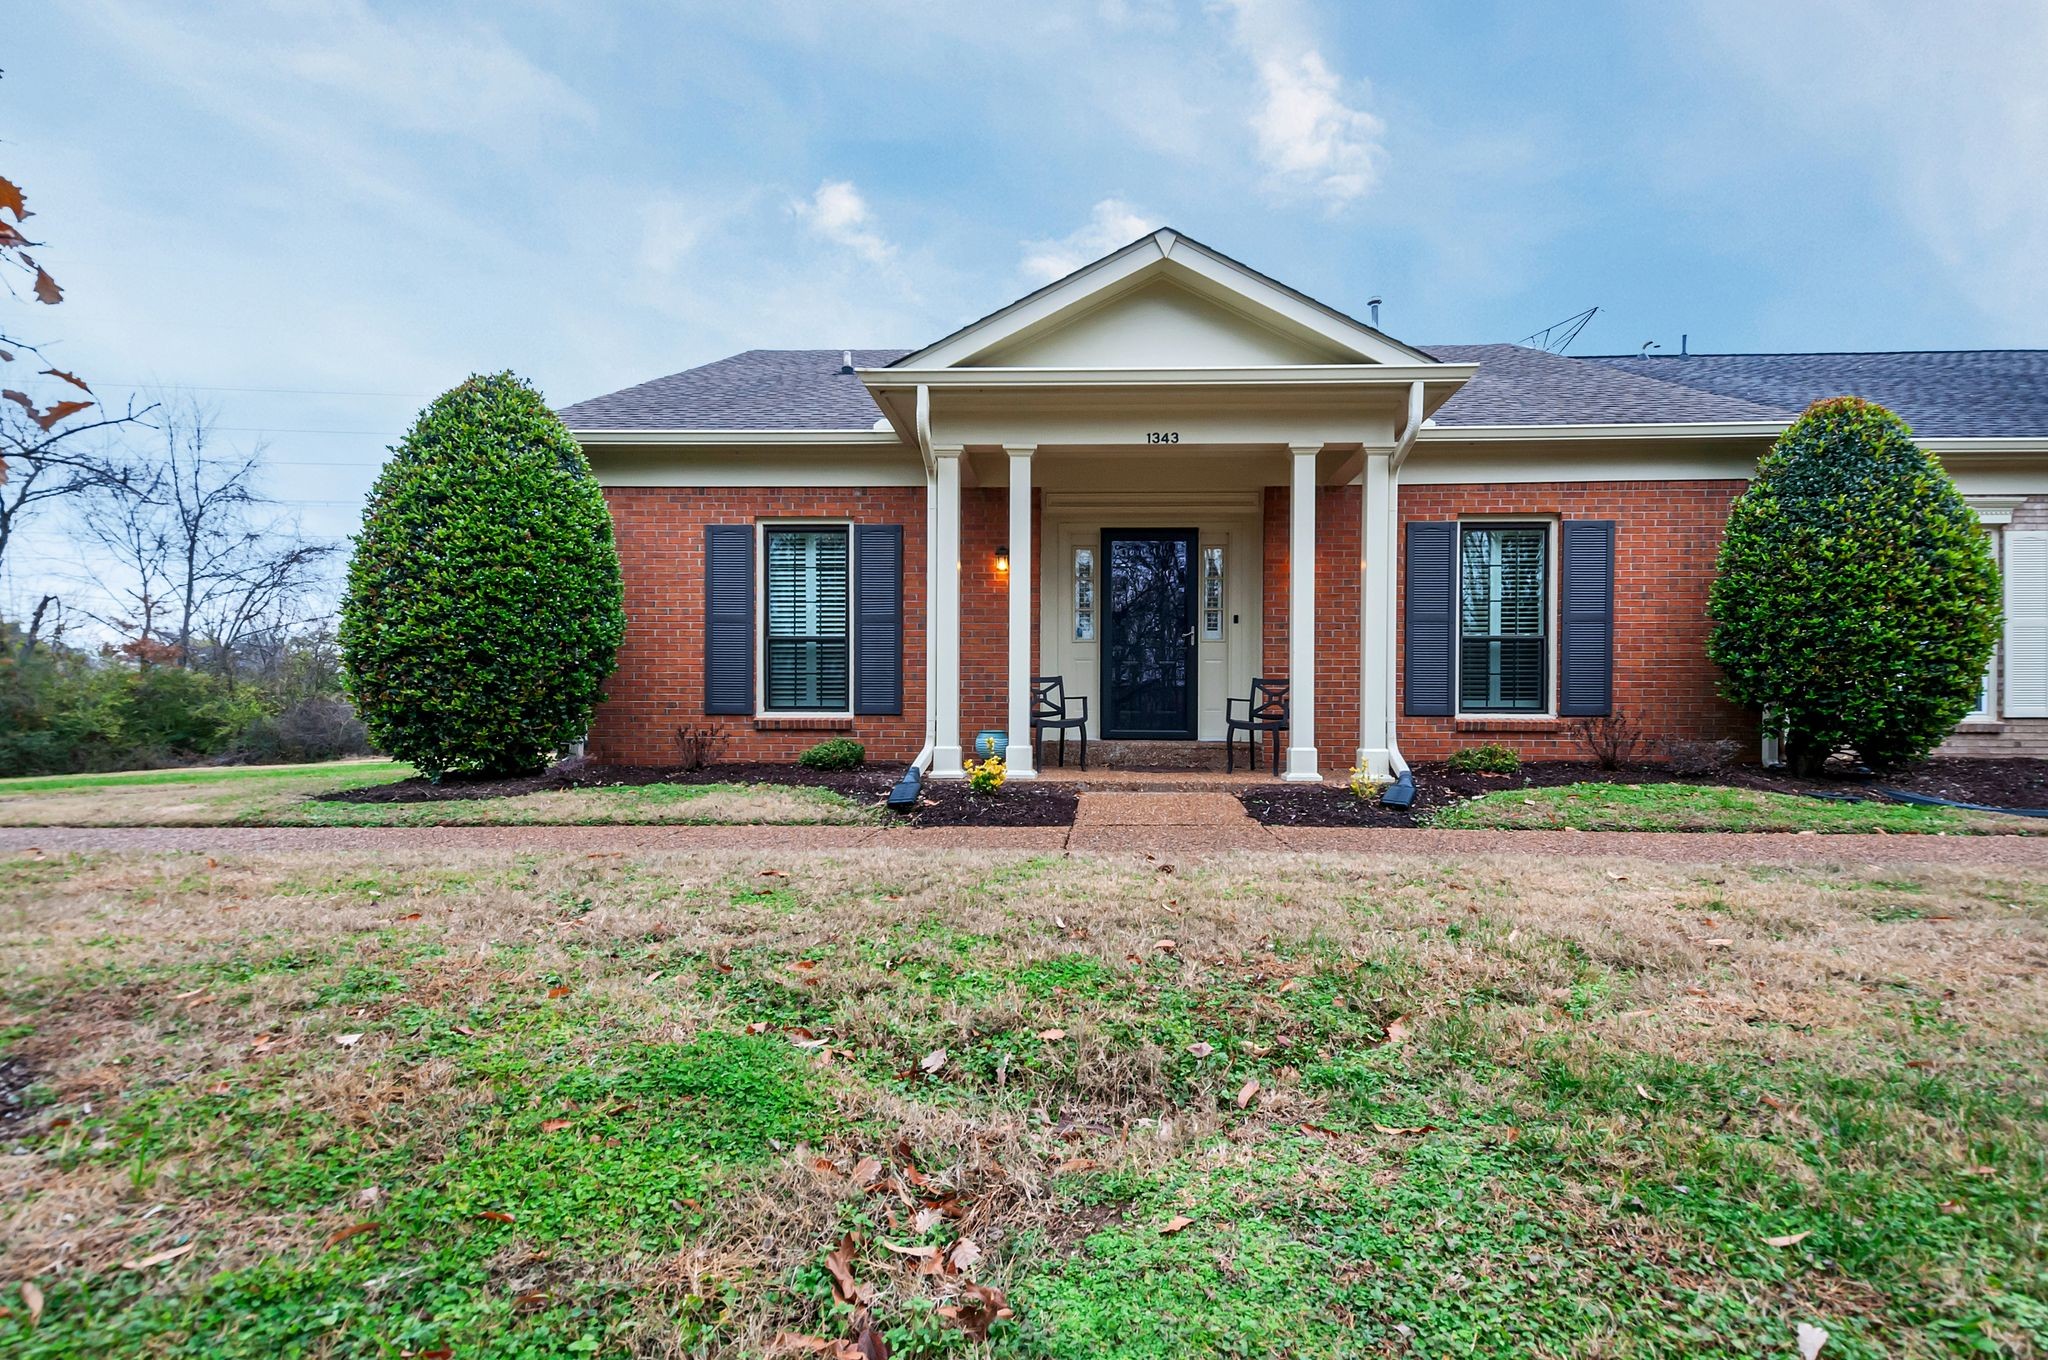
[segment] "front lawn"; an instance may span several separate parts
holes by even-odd
[[[1506,789],[1432,810],[1426,817],[1431,826],[1455,829],[1545,829],[1713,832],[1777,832],[1992,833],[2023,834],[2048,832],[2048,822],[1939,807],[1872,801],[1852,802],[1715,785],[1664,783],[1621,784],[1593,782],[1551,787]]]
[[[802,1356],[877,1337],[897,1357],[1791,1356],[1799,1323],[1828,1329],[1824,1358],[2047,1353],[2048,882],[1955,869],[1712,869],[1632,862],[1234,856],[1196,863],[862,851],[796,859],[687,853],[0,857],[0,1125],[15,1153],[0,1162],[0,1346],[13,1356]]]
[[[216,825],[345,826],[693,824],[841,824],[874,821],[879,814],[863,803],[825,788],[727,783],[615,785],[553,788],[512,797],[451,798],[432,802],[350,802],[322,796],[394,783],[414,775],[410,766],[388,761],[357,761],[296,766],[230,767],[0,780],[0,826],[201,826]]]

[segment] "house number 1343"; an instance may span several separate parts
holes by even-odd
[[[1149,431],[1146,436],[1147,442],[1151,444],[1176,444],[1180,442],[1180,434],[1176,431]]]

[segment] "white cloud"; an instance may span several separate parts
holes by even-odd
[[[2019,336],[2037,334],[2048,298],[2048,153],[2048,92],[2038,75],[2048,45],[2048,11],[2033,3],[1977,6],[1964,26],[1945,11],[1898,10],[1886,4],[1839,0],[1829,6],[1728,5],[1695,11],[1695,20],[1728,58],[1735,78],[1727,93],[1752,97],[1751,117],[1776,119],[1834,150],[1820,169],[1853,168],[1889,197],[1893,210],[1947,271],[1951,286]],[[1827,62],[1808,59],[1822,49],[1832,54]]]
[[[822,182],[810,200],[795,204],[796,212],[816,234],[843,246],[875,264],[887,263],[895,249],[874,227],[873,215],[862,195],[851,181],[827,180]]]
[[[1384,155],[1385,124],[1378,116],[1347,101],[1344,83],[1310,39],[1291,0],[1231,0],[1235,10],[1234,40],[1256,71],[1258,92],[1249,122],[1271,185],[1285,196],[1316,198],[1334,212],[1364,197],[1376,185]]]
[[[1088,222],[1063,238],[1026,241],[1020,270],[1035,282],[1043,283],[1061,278],[1088,263],[1164,225],[1159,219],[1117,198],[1107,198],[1094,205]]]

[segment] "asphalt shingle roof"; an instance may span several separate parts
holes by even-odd
[[[1817,400],[1850,394],[1887,406],[1924,436],[2030,436],[2048,434],[2048,350],[1966,350],[1958,351],[1654,356],[1589,356],[1586,361],[1619,371],[1778,407],[1796,413]]]
[[[1427,346],[1443,362],[1477,362],[1478,372],[1433,417],[1437,426],[1537,425],[1599,423],[1750,421],[1779,419],[1785,411],[1735,396],[1703,391],[1536,349],[1508,344]]]
[[[1926,436],[2048,436],[2048,350],[1995,350],[1906,353],[1567,357],[1513,345],[1429,345],[1426,351],[1447,362],[1477,362],[1479,371],[1434,417],[1437,427],[1789,420],[1815,399],[1854,394],[1885,404]],[[841,373],[841,349],[753,350],[564,407],[560,414],[572,429],[866,430],[881,416],[857,375]],[[882,368],[911,352],[898,349],[854,349],[855,367]]]
[[[842,349],[770,350],[756,349],[571,405],[558,412],[567,425],[578,430],[686,429],[781,430],[867,430],[882,416],[857,375],[842,373]],[[851,352],[855,367],[883,367],[909,352],[901,349],[856,349]]]

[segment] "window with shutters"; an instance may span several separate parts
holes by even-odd
[[[1548,526],[1466,523],[1460,525],[1458,577],[1458,708],[1463,713],[1545,713],[1548,705],[1549,649]]]
[[[846,525],[769,525],[762,526],[765,591],[762,646],[762,706],[765,711],[841,713],[849,711],[851,658],[850,535]]]

